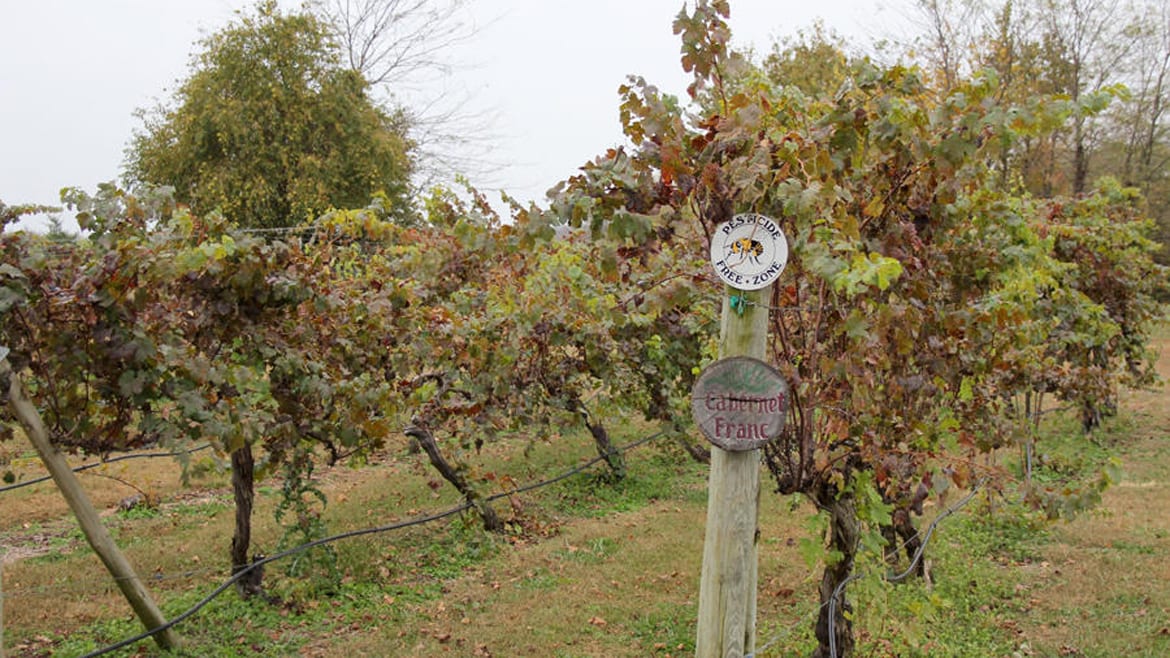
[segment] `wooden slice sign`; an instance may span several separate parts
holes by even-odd
[[[779,435],[784,426],[790,401],[788,385],[781,373],[767,363],[751,357],[737,356],[718,360],[705,368],[696,382],[692,392],[692,411],[695,421],[705,436],[713,444],[727,451],[745,451],[759,448]]]

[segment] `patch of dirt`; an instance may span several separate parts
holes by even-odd
[[[49,532],[43,528],[38,531],[25,535],[10,535],[0,536],[0,563],[7,565],[26,559],[33,558],[48,554],[56,550],[62,550],[61,542],[69,535],[69,528],[63,527],[59,530]],[[66,524],[56,524],[62,526]]]
[[[23,523],[16,529],[0,532],[0,561],[6,565],[56,552],[61,553],[71,552],[84,544],[84,540],[76,534],[77,523],[71,516],[41,523]],[[222,501],[231,493],[225,489],[206,489],[180,492],[170,500],[158,506],[159,512],[164,513],[181,505],[199,505]],[[119,505],[114,506],[98,511],[101,518],[111,517],[119,511]]]

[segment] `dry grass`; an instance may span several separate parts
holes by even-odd
[[[411,608],[409,625],[390,624],[329,637],[306,648],[304,655],[323,657],[391,655],[398,656],[472,655],[485,656],[678,656],[690,653],[701,560],[705,507],[702,488],[690,496],[656,503],[635,511],[573,521],[550,539],[516,548],[448,583],[441,599]],[[765,495],[761,509],[762,535],[769,538],[760,554],[760,618],[767,619],[782,615],[795,604],[793,586],[808,574],[791,541],[799,531],[799,518],[811,510],[790,511],[782,499]]]
[[[89,549],[62,497],[50,481],[4,493],[6,503],[1,509],[0,545],[5,554],[4,593],[10,604],[4,608],[6,629],[36,628],[43,633],[72,629],[129,608],[98,559]],[[228,515],[222,502],[205,517],[185,518],[184,506],[202,507],[225,496],[217,477],[185,488],[180,481],[178,464],[168,458],[121,462],[79,474],[84,489],[142,578],[150,579],[151,574],[174,574],[195,571],[195,582],[220,579],[225,569],[206,570],[222,562],[211,552],[225,545],[222,539],[223,529],[214,517]],[[117,514],[118,502],[137,493],[140,488],[161,502],[155,518],[122,518]],[[191,586],[192,579],[147,583],[158,596]],[[24,470],[24,479],[38,477],[45,472],[31,464]],[[71,463],[90,461],[72,457]]]
[[[1104,493],[1101,509],[1071,523],[1057,525],[1045,553],[1045,561],[1025,571],[1022,583],[1033,593],[1035,611],[1022,621],[1023,634],[1040,655],[1085,656],[1170,656],[1170,560],[1170,474],[1170,406],[1164,386],[1150,391],[1130,391],[1123,396],[1122,405],[1129,415],[1116,441],[1124,456],[1125,479]],[[1165,382],[1170,380],[1170,340],[1164,335],[1155,342],[1162,354],[1158,371]]]

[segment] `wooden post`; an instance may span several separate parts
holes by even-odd
[[[6,551],[0,552],[0,658],[4,658],[4,625],[3,621],[4,617],[3,612],[4,595],[3,590],[3,568],[4,560],[6,557]]]
[[[696,650],[697,658],[738,658],[754,652],[757,602],[757,572],[758,510],[760,491],[760,450],[733,452],[712,445],[707,519],[700,587]],[[771,285],[759,290],[746,292],[727,287],[722,310],[720,357],[749,356],[763,360],[766,354],[769,311],[767,303],[771,298]],[[732,294],[747,302],[733,311],[730,300]]]
[[[0,387],[14,416],[18,419],[61,492],[70,506],[90,545],[101,559],[146,629],[155,629],[165,624],[166,620],[125,557],[119,549],[100,520],[97,512],[85,494],[77,478],[62,455],[52,446],[48,433],[35,406],[25,396],[17,376],[6,359],[0,358]],[[165,651],[179,646],[179,638],[171,628],[152,635],[155,641]]]

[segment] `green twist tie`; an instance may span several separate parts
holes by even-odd
[[[745,296],[737,295],[730,295],[730,306],[732,310],[736,312],[739,317],[743,315],[747,305],[747,301]]]

